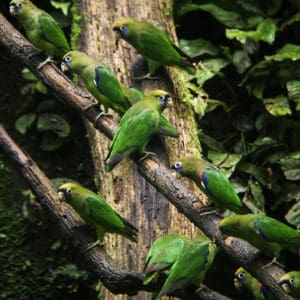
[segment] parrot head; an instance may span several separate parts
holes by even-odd
[[[145,95],[150,99],[154,99],[157,101],[158,99],[159,104],[162,109],[163,110],[172,103],[172,99],[169,93],[165,91],[161,90],[155,90]]]
[[[129,33],[130,26],[134,21],[134,20],[130,18],[125,18],[127,19],[123,19],[116,21],[113,25],[113,30],[116,34],[118,38],[121,38],[126,39]]]
[[[63,59],[62,59],[60,67],[61,67],[61,69],[64,73],[69,71],[71,67],[72,57],[72,52],[74,51],[71,51],[64,55]]]
[[[171,169],[174,170],[181,175],[184,176],[191,178],[195,177],[200,176],[201,170],[205,167],[205,163],[201,158],[193,157],[182,157],[176,162],[172,165]]]
[[[240,269],[239,267],[235,273],[234,278],[234,285],[240,292],[246,284],[246,272],[244,268],[240,267]]]
[[[20,13],[23,8],[24,4],[24,1],[11,1],[9,4],[9,11],[12,16],[15,16]]]
[[[283,290],[286,294],[291,294],[294,289],[295,289],[296,285],[295,285],[296,283],[295,276],[292,275],[293,272],[290,272],[285,274],[280,278],[279,283],[279,284]]]
[[[63,57],[60,66],[62,71],[65,72],[71,71],[76,73],[76,71],[81,70],[86,67],[89,63],[93,61],[93,59],[83,52],[77,51],[68,51]]]
[[[225,217],[221,222],[219,226],[220,231],[224,234],[229,235],[233,235],[234,237],[236,233],[237,235],[241,227],[241,225],[242,219],[240,215],[230,215],[232,216]]]
[[[79,185],[75,183],[67,182],[69,183],[65,183],[60,186],[59,187],[57,191],[59,199],[62,201],[69,202],[75,197],[79,195],[82,189],[83,188]]]

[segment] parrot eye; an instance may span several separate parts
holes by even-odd
[[[17,3],[16,6],[17,8],[21,8],[23,5],[23,3]]]
[[[127,31],[127,29],[126,25],[122,25],[121,27],[120,25],[120,31],[125,32]]]
[[[290,282],[291,285],[294,285],[295,281],[294,278],[290,278],[289,282]]]
[[[177,170],[178,169],[182,167],[182,163],[180,162],[176,162],[174,166]]]
[[[66,62],[70,62],[72,60],[71,56],[67,56],[65,59]]]
[[[71,195],[72,191],[71,188],[67,188],[69,189],[66,189],[66,195]]]
[[[245,273],[239,273],[237,277],[240,279],[244,279],[245,275]]]

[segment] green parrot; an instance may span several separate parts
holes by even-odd
[[[300,299],[300,271],[290,271],[282,276],[279,281],[279,284],[286,294],[296,298],[296,299]]]
[[[172,266],[164,283],[161,289],[157,295],[155,295],[154,299],[157,299],[163,296],[168,295],[174,291],[180,288],[185,288],[191,286],[200,287],[204,278],[206,273],[210,267],[212,263],[217,252],[217,246],[207,237],[203,235],[190,240],[185,244],[183,249],[181,253],[178,257],[176,261]]]
[[[234,277],[234,285],[240,292],[245,291],[249,293],[256,300],[264,300],[264,298],[261,291],[261,283],[254,277],[242,267],[241,267],[236,270]]]
[[[145,262],[145,266],[144,271],[145,277],[143,282],[145,286],[151,281],[161,272],[165,270],[170,268],[176,260],[182,251],[184,246],[188,239],[185,236],[176,234],[168,234],[161,237],[155,240],[150,249],[146,257]]]
[[[157,131],[162,111],[164,110],[171,99],[170,95],[166,92],[161,90],[156,90],[151,92],[142,100],[138,102],[128,109],[121,119],[117,130],[112,142],[112,144],[106,160],[106,165],[105,169],[107,172],[112,170],[121,160],[135,151],[142,153],[149,154],[146,150],[146,146],[151,138]]]
[[[200,158],[194,157],[183,157],[178,160],[171,168],[176,171],[180,174],[193,180],[197,185],[213,202],[216,207],[222,209],[229,209],[233,211],[239,213],[243,205],[241,201],[235,191],[230,181],[221,173],[219,169],[215,167],[208,162]]]
[[[260,214],[248,214],[244,215],[234,215],[224,218],[221,222],[219,227],[224,234],[244,239],[267,255],[269,256],[273,256],[275,260],[279,257],[280,253],[283,249],[287,249],[294,250],[300,248],[300,232],[273,218]]]
[[[31,1],[27,0],[12,0],[9,5],[10,15],[15,16],[24,28],[27,36],[30,42],[36,47],[44,52],[51,57],[62,57],[66,52],[70,50],[70,47],[64,34],[62,30],[56,21],[46,12],[36,7]],[[37,67],[40,68],[44,65],[52,60],[49,57]]]
[[[148,78],[155,73],[158,67],[166,65],[176,65],[185,68],[188,72],[193,73],[195,68],[191,61],[191,58],[172,42],[170,38],[166,34],[156,27],[149,23],[140,21],[131,18],[127,18],[116,21],[113,26],[113,30],[117,33],[117,39],[122,38],[130,44],[142,55],[147,59],[149,69],[149,73],[140,79]]]
[[[82,52],[76,51],[70,51],[64,55],[61,64],[61,68],[63,72],[70,71],[80,76],[84,81],[87,88],[91,93],[104,107],[106,112],[111,108],[123,115],[130,105],[125,95],[124,95],[122,87],[117,78],[102,62],[93,58]]]
[[[98,195],[78,184],[69,182],[61,185],[58,189],[58,194],[60,199],[71,205],[85,222],[95,228],[97,234],[98,240],[87,248],[91,248],[99,243],[103,244],[104,235],[106,232],[117,233],[136,243],[138,230],[134,226],[124,219],[116,212],[112,208],[107,202]]]
[[[120,84],[116,76],[106,67],[100,61],[93,58],[82,52],[76,51],[69,51],[63,58],[61,64],[61,68],[63,72],[71,71],[80,76],[84,81],[88,90],[104,107],[106,112],[110,108],[111,108],[118,112],[122,116],[127,111],[129,107],[141,100],[145,97],[144,93],[134,88],[130,88]],[[175,138],[179,137],[179,133],[168,121],[162,114],[157,133],[161,135],[170,136]]]

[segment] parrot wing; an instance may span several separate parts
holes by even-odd
[[[103,200],[99,197],[97,197],[89,196],[86,200],[88,204],[89,210],[89,217],[94,223],[98,223],[99,225],[111,228],[121,229],[125,227],[122,218]]]
[[[269,242],[283,244],[283,243],[292,244],[294,243],[300,245],[300,233],[294,229],[275,219],[269,218],[265,216],[260,216],[253,220],[252,223],[253,227],[257,234],[264,238],[265,240]]]
[[[57,23],[50,15],[46,14],[42,14],[39,18],[39,23],[42,34],[42,37],[47,41],[63,51],[66,52],[71,49],[68,43],[62,30]]]
[[[235,209],[238,210],[238,207],[242,207],[242,204],[233,187],[229,180],[217,169],[214,167],[210,166],[205,168],[204,168],[200,175],[201,182],[204,188],[208,193],[208,195],[211,195],[216,205],[225,208]]]
[[[114,166],[124,158],[134,151],[138,149],[143,147],[150,139],[155,132],[157,128],[159,117],[157,113],[153,110],[148,108],[144,108],[143,105],[138,105],[142,102],[138,102],[136,106],[127,111],[123,117],[120,122],[119,127],[114,138],[108,155],[107,170],[111,170]]]

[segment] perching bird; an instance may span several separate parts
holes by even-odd
[[[72,206],[86,223],[94,227],[97,233],[98,240],[89,247],[90,248],[99,243],[102,243],[106,232],[116,233],[121,235],[132,241],[137,242],[137,236],[138,230],[134,226],[124,219],[103,199],[100,196],[78,184],[74,183],[63,183],[58,189],[59,198]]]
[[[254,277],[242,267],[241,267],[236,270],[234,277],[234,286],[241,292],[245,291],[247,293],[251,294],[251,298],[257,300],[264,300],[264,298],[261,291],[261,286],[260,288],[261,283]]]
[[[180,288],[185,288],[191,286],[200,287],[205,276],[212,263],[217,252],[217,247],[208,237],[204,236],[200,236],[195,238],[188,241],[185,245],[181,253],[171,268],[165,281],[159,293],[153,299],[157,299],[165,295],[167,295]]]
[[[244,215],[234,215],[224,218],[221,222],[219,227],[224,234],[244,239],[267,255],[277,258],[279,257],[280,253],[283,249],[287,249],[294,250],[300,248],[300,232],[273,218],[260,214],[248,214]]]
[[[104,107],[106,112],[110,107],[123,115],[130,105],[116,76],[100,61],[89,56],[83,52],[75,51],[70,51],[64,55],[61,64],[61,68],[63,72],[70,71],[80,76],[84,81],[87,88],[91,93]]]
[[[155,73],[159,66],[170,65],[174,65],[182,67],[190,72],[194,72],[194,67],[189,56],[183,52],[180,48],[176,46],[166,34],[152,24],[130,18],[127,18],[116,21],[113,26],[113,30],[117,33],[117,38],[122,38],[130,44],[142,55],[148,60],[149,73],[145,76],[139,79],[147,78]]]
[[[157,131],[162,111],[164,110],[171,99],[170,95],[166,92],[161,90],[156,90],[151,92],[142,100],[132,106],[122,117],[115,135],[113,139],[111,147],[107,157],[105,170],[108,172],[112,170],[120,161],[133,152],[137,150],[138,152],[148,154],[146,151],[146,147],[150,139]]]
[[[70,47],[64,34],[62,30],[56,21],[46,12],[36,7],[33,3],[28,0],[12,0],[9,5],[10,15],[15,16],[24,28],[27,36],[30,42],[36,47],[44,52],[51,57],[62,57],[66,52],[70,50]],[[48,57],[45,61],[40,64],[39,68],[52,60]]]
[[[184,246],[188,239],[185,236],[176,234],[170,234],[159,237],[152,245],[146,257],[145,261],[145,265],[143,273],[146,275],[142,284],[146,285],[151,281],[161,272],[165,270],[170,268],[174,263],[182,251]]]
[[[127,111],[129,107],[141,100],[145,97],[144,93],[134,88],[130,88],[120,84],[116,76],[100,61],[93,58],[82,52],[76,51],[69,51],[63,58],[61,64],[61,68],[63,72],[71,71],[80,76],[84,81],[87,88],[94,97],[104,106],[106,111],[110,108],[114,109],[117,112],[122,115]],[[179,135],[178,131],[173,127],[162,114],[159,125],[158,134],[177,138]]]
[[[239,212],[243,205],[235,191],[231,183],[220,171],[220,170],[213,166],[209,163],[200,158],[194,157],[183,157],[178,160],[171,168],[179,173],[184,176],[189,178],[193,180],[197,185],[213,202],[216,207],[222,209],[229,209],[235,212]]]
[[[292,271],[285,274],[280,278],[279,283],[279,284],[286,294],[296,298],[296,299],[300,299],[300,271]]]

